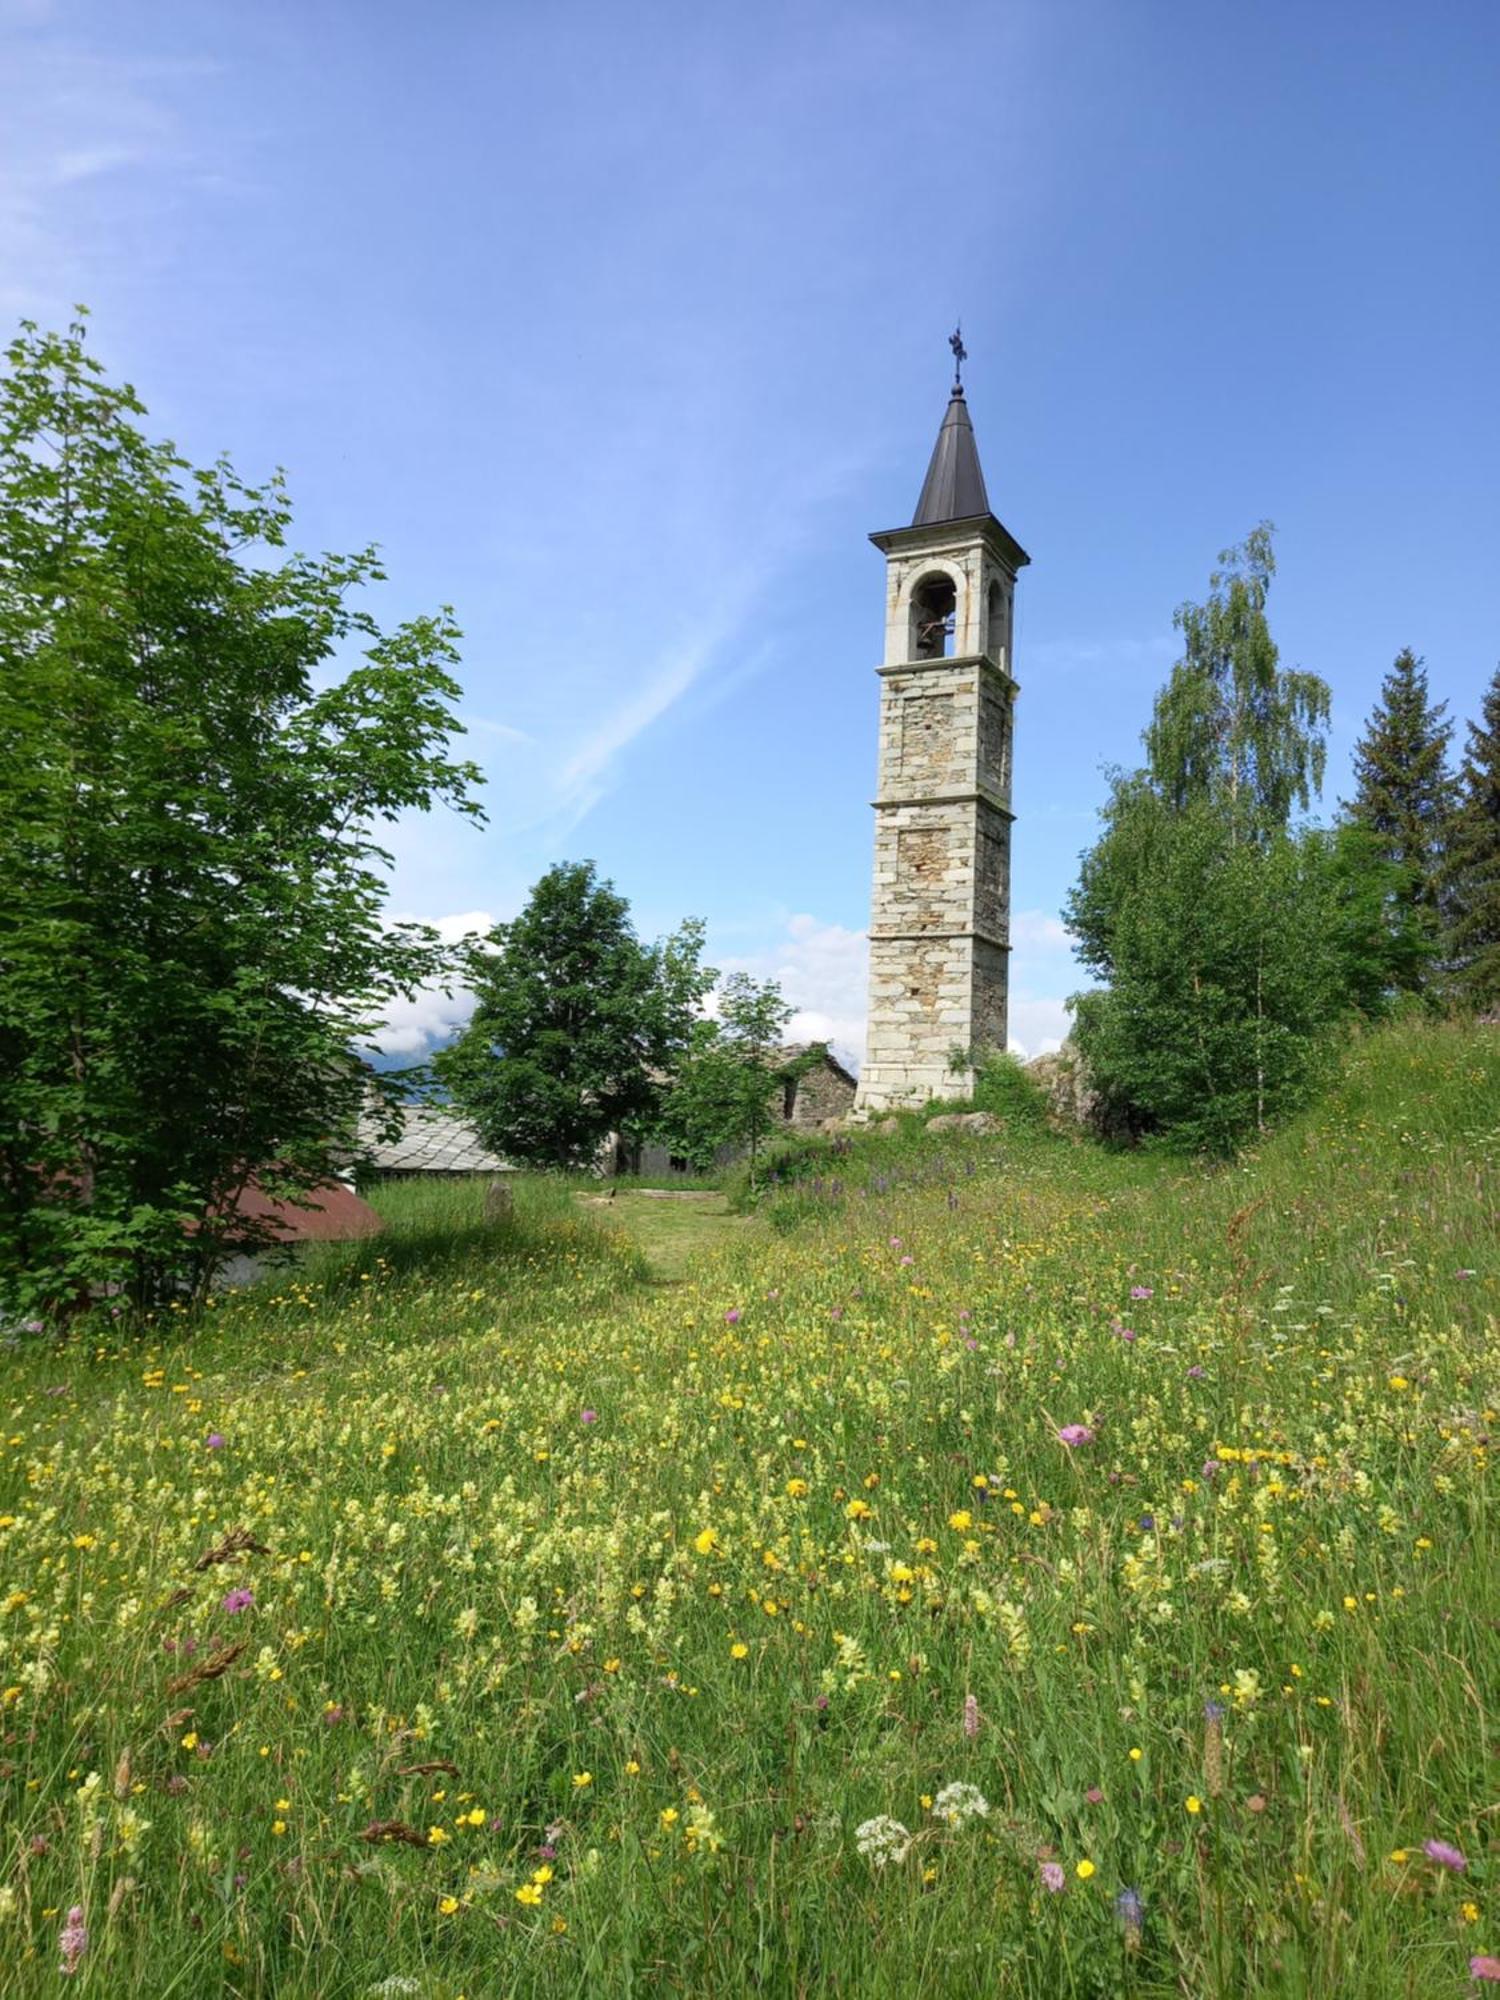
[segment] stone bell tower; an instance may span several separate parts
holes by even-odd
[[[975,1059],[1006,1046],[1009,948],[1012,718],[1017,685],[1012,674],[1013,593],[1018,573],[1030,558],[991,512],[958,368],[912,525],[871,535],[887,562],[886,636],[881,691],[867,1053],[856,1102],[871,1112],[972,1093]],[[953,338],[956,364],[965,358],[958,335]]]

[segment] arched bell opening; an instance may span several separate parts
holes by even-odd
[[[957,591],[953,579],[944,572],[936,572],[920,580],[911,593],[909,658],[924,660],[953,657],[956,623]]]

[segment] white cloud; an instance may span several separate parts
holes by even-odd
[[[760,950],[734,955],[713,955],[724,971],[744,971],[759,979],[774,978],[795,1010],[788,1034],[795,1040],[828,1040],[842,1058],[857,1068],[864,1054],[867,1032],[868,944],[864,934],[804,913],[787,918],[781,933]],[[1072,964],[1069,938],[1059,918],[1043,911],[1020,911],[1013,918],[1012,988],[1010,1002],[1010,1046],[1014,1052],[1028,1058],[1055,1050],[1070,1031],[1065,996],[1080,983]]]
[[[827,1040],[841,1058],[857,1068],[865,1047],[869,945],[864,934],[807,914],[796,914],[787,919],[781,934],[760,951],[732,956],[714,955],[724,972],[742,971],[758,979],[775,979],[794,1011],[788,1030],[789,1038],[798,1041]]]
[[[1011,926],[1011,943],[1014,951],[1070,950],[1070,939],[1062,920],[1054,914],[1036,910],[1025,910],[1013,914]]]
[[[394,1002],[378,1040],[379,1050],[388,1055],[401,1055],[419,1059],[453,1038],[467,1022],[475,1006],[473,993],[457,985],[449,994],[433,984],[421,988],[409,998]],[[483,936],[493,928],[496,920],[487,910],[475,910],[432,918],[398,916],[391,921],[429,923],[445,943],[453,944],[470,934]]]

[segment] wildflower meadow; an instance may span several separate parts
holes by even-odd
[[[486,1225],[479,1193],[380,1192],[389,1234],[143,1331],[103,1321],[61,1343],[12,1329],[0,1441],[0,1989],[6,1995],[554,1996],[636,1994],[1463,1996],[1500,1979],[1500,1551],[1487,1505],[1500,1380],[1495,1277],[1500,1033],[1404,1025],[1359,1042],[1325,1103],[1233,1167],[1104,1152],[1021,1118],[986,1139],[910,1131],[804,1162],[754,1218],[673,1278],[567,1187],[522,1185],[513,1218]]]

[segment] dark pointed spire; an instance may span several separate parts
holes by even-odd
[[[990,511],[975,439],[961,383],[955,380],[948,408],[938,435],[912,525],[923,526],[987,515]]]

